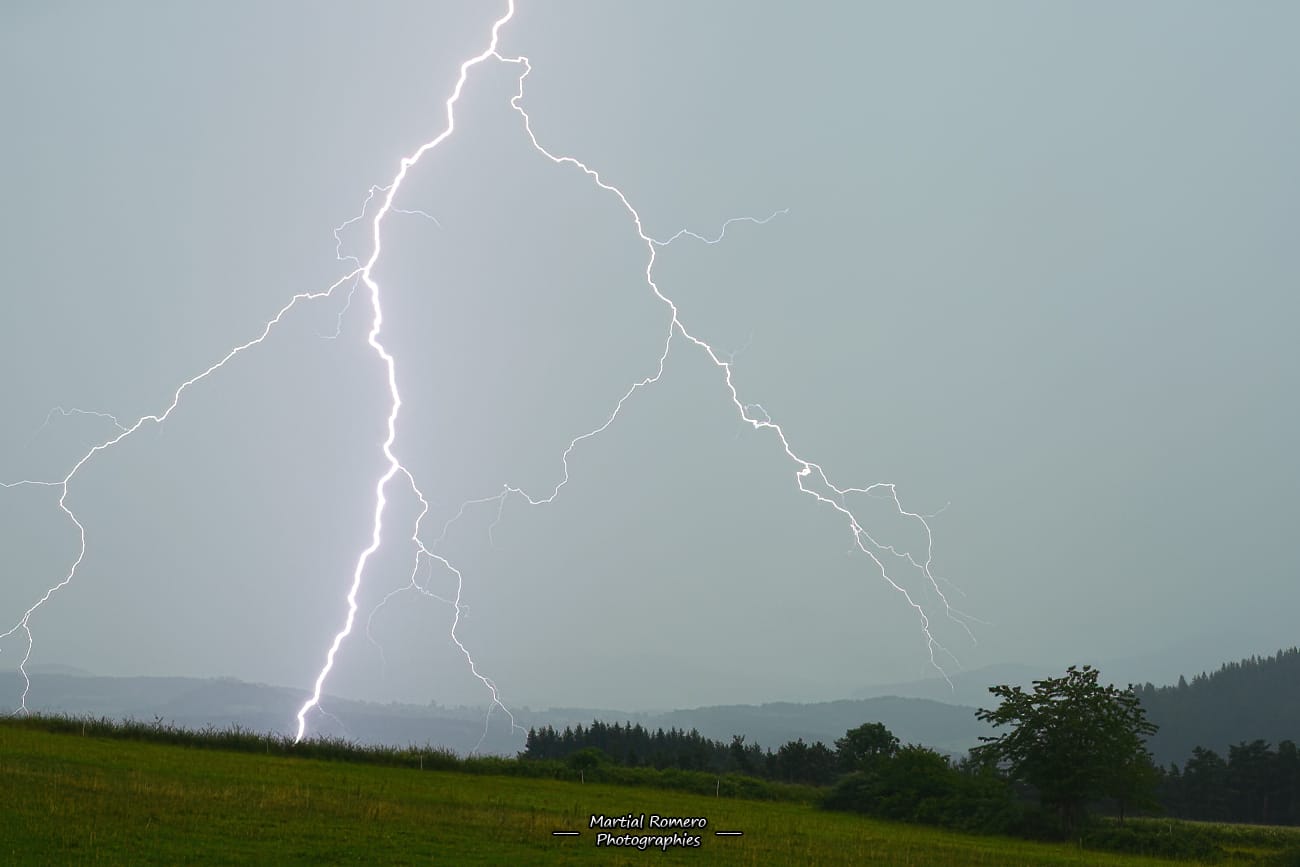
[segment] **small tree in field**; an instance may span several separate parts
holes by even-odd
[[[1083,817],[1086,803],[1106,796],[1117,799],[1122,813],[1126,806],[1144,804],[1150,801],[1156,778],[1144,738],[1156,732],[1156,726],[1148,722],[1134,690],[1098,685],[1098,671],[1090,666],[1070,667],[1064,677],[1035,681],[1032,693],[1005,685],[992,687],[989,691],[1003,700],[996,710],[979,709],[977,717],[997,727],[1012,726],[1011,730],[996,737],[981,737],[987,743],[975,749],[981,758],[991,758],[1006,767],[1012,779],[1030,783],[1038,792],[1043,805],[1056,810],[1066,831],[1074,831]]]
[[[899,740],[882,724],[877,722],[862,725],[847,731],[844,737],[836,740],[837,757],[843,769],[849,772],[867,770],[878,761],[893,756],[900,748]]]

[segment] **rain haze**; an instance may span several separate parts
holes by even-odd
[[[451,136],[410,170],[382,223],[382,333],[402,397],[394,450],[430,503],[420,537],[463,573],[457,636],[506,705],[675,708],[720,703],[841,699],[869,686],[1003,664],[1130,661],[1135,676],[1160,681],[1296,642],[1300,556],[1293,544],[1300,440],[1294,5],[526,3],[500,32],[500,55],[528,57],[522,102],[539,142],[618,186],[658,246],[654,282],[677,305],[683,324],[732,364],[733,382],[751,415],[778,422],[794,450],[843,488],[891,482],[908,512],[933,516],[932,575],[957,612],[950,616],[923,572],[876,548],[897,584],[923,607],[938,646],[928,646],[922,619],[860,549],[844,516],[805,493],[774,432],[743,423],[721,368],[676,332],[659,380],[636,391],[601,434],[580,441],[567,457],[567,482],[551,504],[499,497],[506,485],[547,497],[566,478],[563,456],[573,439],[604,424],[632,383],[655,376],[672,313],[647,284],[648,247],[615,195],[573,165],[557,165],[535,149],[512,100],[522,65],[489,58],[469,70]],[[446,128],[445,106],[463,62],[485,50],[505,3],[9,3],[0,15],[0,181],[6,286],[0,315],[0,481],[61,480],[92,447],[163,411],[179,386],[252,339],[296,293],[322,292],[367,260],[374,216],[402,160]],[[148,424],[85,462],[67,486],[87,551],[74,576],[28,620],[31,670],[234,678],[310,690],[345,616],[357,556],[370,542],[389,406],[385,366],[367,340],[374,309],[365,283],[295,305],[259,343],[186,390],[165,424]],[[491,696],[452,638],[456,576],[437,561],[419,560],[411,536],[422,506],[402,473],[387,484],[383,544],[365,566],[352,634],[342,643],[325,692],[370,701],[486,705]],[[0,631],[10,630],[77,559],[78,535],[55,486],[0,488]],[[873,540],[924,560],[925,527],[870,495],[849,498]],[[0,669],[13,672],[28,650],[23,628],[0,640]]]

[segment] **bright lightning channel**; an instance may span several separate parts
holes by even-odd
[[[462,63],[454,89],[445,104],[447,124],[443,132],[400,161],[398,173],[384,189],[384,198],[372,221],[372,247],[370,257],[360,270],[361,279],[370,291],[373,316],[368,342],[384,362],[392,402],[387,421],[387,435],[381,448],[389,466],[376,484],[376,496],[371,543],[359,556],[347,598],[347,613],[343,626],[335,635],[313,687],[312,695],[298,711],[295,741],[301,741],[306,729],[306,715],[319,704],[322,690],[343,641],[350,635],[357,613],[357,598],[367,561],[382,545],[383,515],[386,504],[385,488],[392,477],[401,471],[422,505],[413,536],[419,550],[440,561],[457,576],[458,590],[451,636],[469,662],[472,672],[491,692],[493,705],[509,712],[501,702],[495,684],[479,672],[470,654],[454,633],[461,613],[459,599],[464,577],[450,562],[424,548],[418,539],[419,523],[430,507],[412,475],[401,464],[391,449],[396,439],[396,422],[402,402],[397,385],[395,360],[379,340],[383,319],[379,286],[373,277],[373,269],[382,252],[381,229],[383,219],[393,207],[393,201],[409,171],[424,154],[435,148],[452,135],[455,129],[455,105],[459,101],[471,68],[496,55],[500,29],[514,16],[514,0],[509,0],[506,13],[493,24],[489,46],[479,54]]]
[[[371,629],[375,615],[396,595],[411,589],[452,606],[455,612],[450,636],[469,661],[474,675],[491,687],[493,706],[504,709],[494,684],[480,674],[455,631],[464,608],[462,601],[463,574],[435,552],[451,526],[464,516],[469,506],[496,502],[497,515],[488,529],[489,538],[500,520],[506,499],[515,494],[533,507],[553,502],[570,480],[569,458],[581,443],[600,434],[614,424],[626,403],[640,390],[661,380],[675,334],[700,348],[723,374],[724,382],[742,422],[757,430],[772,430],[786,455],[795,464],[797,488],[838,512],[848,522],[856,548],[871,559],[888,585],[902,595],[919,619],[932,666],[951,684],[937,654],[953,655],[934,637],[928,613],[891,575],[882,558],[886,553],[903,560],[922,573],[944,606],[946,617],[960,625],[974,642],[967,620],[978,620],[952,606],[933,572],[933,535],[926,516],[905,509],[893,483],[878,483],[865,487],[841,487],[832,483],[821,466],[796,454],[784,432],[761,405],[743,402],[731,378],[735,352],[724,358],[713,347],[687,329],[674,302],[658,286],[652,276],[658,250],[686,236],[709,245],[722,242],[731,224],[744,222],[763,225],[788,211],[783,209],[765,218],[739,217],[727,220],[714,238],[684,229],[661,241],[646,233],[639,213],[620,189],[602,179],[599,173],[574,157],[554,155],[539,142],[532,128],[531,119],[522,105],[526,79],[532,68],[526,56],[505,57],[496,50],[499,29],[513,17],[515,3],[511,0],[507,14],[494,25],[489,49],[464,64],[453,97],[447,102],[448,128],[440,137],[417,151],[416,158],[446,138],[454,129],[453,106],[461,91],[469,68],[489,58],[519,67],[518,90],[510,104],[520,114],[533,149],[556,165],[574,167],[587,175],[598,187],[616,196],[628,214],[647,250],[645,283],[670,312],[670,322],[654,372],[629,386],[600,425],[572,439],[561,455],[562,477],[546,495],[533,495],[510,483],[503,484],[499,493],[466,501],[428,548],[419,541],[419,525],[427,511],[426,503],[417,520],[413,538],[418,549],[407,584],[389,592],[370,612],[364,633],[385,660],[382,646],[374,639]],[[846,503],[851,494],[878,496],[885,492],[900,515],[918,522],[925,532],[926,550],[923,560],[874,539]],[[455,599],[441,597],[419,583],[418,576],[425,557],[439,562],[456,575]],[[350,596],[348,628],[356,605]],[[312,705],[309,701],[299,714],[300,734],[303,715]],[[808,482],[820,482],[823,492],[808,486]],[[390,186],[389,203],[397,183]],[[378,241],[378,221],[376,217],[376,245]]]
[[[499,708],[515,723],[492,680],[482,673],[456,632],[464,611],[462,572],[435,549],[471,505],[496,502],[498,514],[488,533],[499,523],[506,498],[515,495],[534,506],[552,503],[570,480],[569,457],[581,443],[609,429],[634,394],[661,379],[673,341],[678,336],[702,350],[723,375],[723,382],[742,422],[757,430],[771,431],[794,467],[798,489],[838,513],[848,524],[856,547],[873,561],[883,579],[904,598],[919,620],[933,666],[947,679],[937,653],[953,656],[933,635],[928,613],[892,576],[883,559],[885,554],[900,558],[925,576],[950,618],[971,634],[965,620],[975,619],[951,606],[932,571],[933,536],[926,516],[904,509],[893,483],[878,483],[865,487],[841,487],[832,483],[820,464],[797,455],[782,429],[759,404],[742,402],[732,378],[733,354],[724,359],[711,345],[688,330],[675,303],[657,285],[652,274],[658,250],[685,236],[710,245],[721,242],[732,223],[745,222],[762,225],[786,212],[780,210],[765,218],[741,217],[726,221],[715,238],[684,229],[663,241],[646,234],[640,215],[620,189],[602,179],[599,173],[574,157],[554,155],[539,142],[522,102],[531,64],[526,56],[506,57],[498,52],[500,29],[514,17],[515,3],[509,0],[506,13],[492,24],[489,47],[461,64],[456,84],[445,104],[447,124],[443,132],[400,161],[398,172],[387,186],[371,188],[359,215],[335,229],[337,259],[357,266],[323,291],[295,294],[264,326],[258,336],[229,350],[220,360],[180,385],[162,412],[143,416],[126,426],[107,413],[58,408],[52,410],[45,423],[56,414],[98,416],[112,423],[118,433],[87,450],[62,479],[0,482],[0,488],[49,487],[59,491],[58,506],[78,530],[78,553],[64,576],[29,607],[0,640],[22,631],[27,641],[19,669],[25,682],[19,711],[25,712],[30,683],[26,667],[33,649],[31,618],[53,595],[71,583],[86,555],[85,528],[67,503],[70,482],[87,462],[150,423],[161,426],[178,406],[185,392],[243,353],[265,341],[288,312],[301,303],[333,296],[340,287],[351,284],[339,321],[350,306],[355,290],[363,283],[369,293],[372,315],[367,342],[384,363],[391,401],[382,451],[388,465],[376,482],[371,541],[357,559],[346,598],[347,612],[327,651],[310,697],[297,712],[296,742],[304,736],[310,711],[324,712],[320,705],[322,691],[344,640],[352,633],[358,609],[357,598],[368,561],[382,545],[388,482],[401,473],[422,506],[410,537],[417,550],[409,584],[389,593],[371,613],[365,629],[368,637],[375,612],[396,594],[411,588],[450,605],[455,610],[449,635],[466,659],[471,672],[492,694],[484,734],[494,708]],[[617,197],[646,247],[645,284],[670,312],[670,322],[653,373],[629,386],[601,425],[572,439],[561,456],[562,478],[546,495],[533,495],[507,482],[497,494],[465,502],[429,547],[421,542],[421,525],[430,508],[414,477],[392,452],[402,400],[398,389],[395,359],[380,340],[384,320],[380,289],[372,274],[382,253],[381,226],[388,213],[414,214],[440,225],[435,217],[421,210],[394,208],[393,201],[412,167],[455,132],[455,109],[472,68],[490,59],[520,67],[517,92],[511,101],[535,150],[556,165],[575,168],[587,175],[596,186]],[[847,498],[853,494],[889,497],[899,514],[923,526],[927,548],[922,559],[874,540],[848,505]],[[372,249],[366,262],[342,254],[341,230],[363,218],[376,195],[383,198],[371,221]],[[416,580],[422,563],[438,563],[456,577],[456,594],[451,600],[433,593]]]

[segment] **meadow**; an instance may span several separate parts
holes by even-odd
[[[232,748],[188,745],[176,732],[139,726],[134,733],[100,724],[10,718],[0,721],[0,862],[19,864],[118,863],[641,864],[648,858],[668,864],[1147,865],[1194,863],[1081,850],[1078,846],[969,835],[821,811],[798,789],[785,792],[786,800],[764,800],[566,779],[546,779],[490,772],[515,763],[493,758],[472,771],[435,769],[453,760],[414,751],[390,751],[390,761],[348,761],[346,751],[324,749],[316,759],[295,755],[287,742],[247,735]],[[628,813],[707,817],[699,848],[644,851],[596,847],[590,816]],[[1222,864],[1300,864],[1281,853],[1300,852],[1300,831],[1203,825],[1151,820],[1172,834],[1211,835],[1229,854]],[[553,837],[555,830],[578,830],[579,838]],[[742,837],[716,837],[716,830],[742,830]]]

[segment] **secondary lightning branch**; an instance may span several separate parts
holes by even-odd
[[[264,342],[284,317],[300,303],[327,297],[360,273],[359,269],[345,275],[324,291],[300,293],[294,296],[268,321],[256,337],[231,349],[219,360],[200,373],[182,383],[174,392],[170,403],[159,413],[142,416],[130,425],[122,425],[114,418],[103,413],[84,413],[109,418],[119,432],[115,436],[92,447],[79,458],[65,476],[56,480],[22,480],[0,484],[3,488],[48,487],[58,490],[58,506],[76,528],[78,535],[78,552],[73,562],[61,580],[47,589],[21,616],[13,626],[0,634],[1,641],[21,630],[26,638],[25,651],[18,668],[24,683],[19,710],[25,712],[30,683],[26,668],[34,645],[30,622],[35,613],[57,593],[72,582],[87,552],[85,528],[67,503],[70,485],[79,471],[95,456],[131,436],[147,424],[160,425],[168,419],[188,390],[244,352]],[[58,410],[65,415],[78,411]]]
[[[866,487],[843,487],[833,484],[820,464],[796,454],[780,424],[775,423],[761,406],[742,401],[733,380],[733,361],[722,357],[714,347],[691,332],[683,322],[677,305],[662,291],[652,276],[658,249],[686,235],[709,244],[721,242],[730,223],[745,221],[762,224],[778,215],[761,220],[750,217],[728,219],[715,239],[682,229],[666,240],[658,240],[646,233],[641,216],[620,188],[605,181],[598,172],[574,157],[555,155],[540,143],[532,127],[531,118],[522,105],[525,82],[532,69],[527,56],[505,57],[497,54],[499,60],[521,66],[518,91],[510,102],[523,120],[528,137],[536,151],[556,165],[574,167],[588,176],[595,185],[615,196],[627,212],[647,252],[644,274],[646,285],[671,313],[671,322],[655,374],[633,385],[622,397],[603,425],[574,439],[562,457],[564,472],[562,481],[546,496],[536,497],[508,484],[503,494],[517,493],[534,505],[552,502],[569,478],[568,456],[581,441],[601,432],[611,425],[627,400],[640,388],[657,381],[661,376],[675,333],[702,350],[723,376],[724,385],[742,421],[754,429],[772,431],[781,448],[796,467],[795,478],[799,489],[837,512],[848,524],[858,548],[874,562],[884,580],[904,598],[919,618],[933,665],[947,679],[947,674],[934,655],[936,650],[949,653],[932,634],[930,619],[923,607],[895,580],[877,552],[886,552],[904,558],[923,573],[944,606],[946,616],[965,627],[961,612],[952,607],[933,574],[933,536],[925,517],[902,506],[893,483],[879,483]],[[926,553],[923,561],[875,541],[849,507],[846,498],[853,493],[869,494],[883,490],[888,491],[898,513],[921,524],[926,535]],[[809,486],[809,482],[820,483],[822,491]]]

